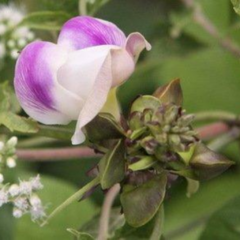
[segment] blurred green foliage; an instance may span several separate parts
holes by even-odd
[[[192,20],[192,14],[184,8],[180,1],[170,0],[111,0],[98,11],[95,16],[114,22],[126,33],[137,31],[141,32],[153,46],[152,52],[145,52],[141,57],[135,72],[128,82],[120,87],[118,95],[125,114],[129,111],[130,104],[138,95],[153,93],[157,87],[175,78],[181,79],[184,96],[184,107],[190,112],[195,112],[209,110],[226,110],[239,114],[240,104],[239,94],[240,90],[240,64],[239,59],[220,46],[218,41]],[[185,196],[186,188],[186,183],[182,181],[169,192],[166,207],[165,235],[167,240],[194,240],[201,239],[234,240],[240,239],[239,224],[235,233],[227,233],[233,222],[222,219],[240,219],[239,206],[240,199],[235,197],[239,195],[240,183],[238,163],[235,169],[212,181],[201,184],[199,192],[189,199]],[[6,240],[41,239],[47,240],[58,239],[73,239],[72,235],[66,231],[66,227],[77,229],[97,212],[103,197],[102,191],[98,190],[93,196],[94,202],[87,200],[79,204],[75,204],[67,209],[45,228],[40,228],[29,220],[27,216],[20,220],[15,221],[9,216],[10,208],[4,208],[0,210],[0,239]],[[45,163],[39,164],[33,163],[25,164],[23,168],[37,170],[42,173],[45,187],[43,194],[43,200],[51,203],[49,210],[58,205],[89,179],[86,175],[87,170],[97,164],[97,159],[80,159],[75,161]],[[234,11],[230,0],[202,0],[198,0],[205,14],[217,28],[221,37],[230,36],[240,48],[240,18]],[[18,0],[17,2],[25,6],[28,12],[43,11],[62,11],[71,16],[78,15],[78,0],[40,0],[36,1],[26,0]],[[15,62],[9,60],[0,71],[0,81],[2,82],[8,79],[12,83]],[[239,163],[239,143],[234,143],[223,150],[227,156]],[[41,31],[37,32],[41,39],[55,41],[55,34],[51,35]],[[57,147],[71,144],[66,142],[53,145]],[[224,204],[234,198],[236,199],[221,209]],[[209,221],[209,225],[204,225],[213,212],[214,214]],[[221,227],[221,237],[215,231]],[[0,0],[0,3],[6,3],[6,0]],[[30,174],[22,174],[26,177]],[[214,213],[220,209],[220,213]]]

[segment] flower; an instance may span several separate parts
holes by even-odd
[[[44,124],[67,124],[73,120],[77,120],[77,124],[75,132],[72,138],[72,144],[78,144],[84,142],[85,137],[81,129],[94,118],[102,109],[107,99],[108,94],[111,88],[118,86],[128,79],[134,70],[136,62],[140,53],[144,48],[150,50],[151,46],[140,33],[132,33],[126,38],[124,33],[115,25],[106,21],[86,16],[72,18],[65,23],[60,33],[57,44],[41,41],[36,41],[28,45],[23,50],[20,55],[16,65],[14,82],[16,94],[22,107],[29,116]]]
[[[5,5],[1,4],[0,7],[0,59],[3,59],[8,56],[9,57],[16,60],[19,55],[19,51],[35,38],[35,36],[33,32],[27,27],[23,26],[21,26],[20,22],[24,19],[25,13],[21,6],[16,6],[13,4]]]

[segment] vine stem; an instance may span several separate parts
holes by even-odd
[[[93,150],[87,147],[65,147],[67,148],[63,148],[53,149],[55,148],[49,149],[17,149],[16,152],[18,159],[28,161],[53,161],[66,160],[77,159],[85,157],[91,157],[98,156]]]
[[[79,0],[79,11],[80,15],[84,16],[87,15],[87,1],[85,0]]]
[[[217,121],[235,121],[237,119],[236,115],[230,112],[222,111],[205,111],[203,112],[195,113],[194,115],[195,117],[194,121],[208,121],[212,120]]]
[[[240,50],[239,46],[235,44],[231,38],[227,37],[222,37],[215,25],[206,17],[200,6],[201,5],[196,4],[194,0],[181,0],[186,7],[192,10],[193,10],[193,20],[203,28],[207,32],[218,41],[221,46],[235,56],[239,58],[240,56]]]
[[[90,191],[93,187],[97,186],[100,182],[100,178],[98,177],[97,177],[83,187],[70,197],[53,211],[41,225],[42,227],[46,225],[52,218],[63,210],[72,203],[79,200],[83,197],[86,192]]]
[[[97,240],[106,240],[108,236],[109,228],[109,224],[111,208],[113,204],[116,197],[120,191],[120,184],[116,184],[111,188],[110,188],[106,195],[103,205],[101,214],[100,219],[99,226],[99,230]]]

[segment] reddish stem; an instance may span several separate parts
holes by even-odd
[[[197,131],[199,134],[200,139],[204,140],[208,140],[210,139],[218,136],[229,131],[230,129],[230,128],[226,123],[220,122],[216,122],[218,123],[214,123],[198,128]]]
[[[97,156],[93,150],[87,147],[67,147],[69,148],[53,149],[30,149],[32,150],[26,149],[17,149],[16,154],[18,158],[23,160],[30,161],[43,161],[50,160],[54,161],[75,159],[79,159],[85,157],[92,157]]]

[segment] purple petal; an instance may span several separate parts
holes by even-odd
[[[22,107],[29,116],[40,122],[47,124],[65,124],[71,120],[67,111],[77,112],[70,107],[66,107],[64,103],[67,98],[69,106],[79,106],[79,101],[76,99],[61,86],[58,83],[56,79],[57,71],[66,60],[67,56],[67,52],[63,50],[56,45],[51,43],[38,41],[30,44],[22,51],[16,65],[15,72],[14,84],[17,97]]]
[[[89,47],[101,45],[111,45],[124,46],[126,39],[125,34],[115,25],[109,22],[98,19],[91,17],[85,16],[80,17],[76,17],[71,19],[65,23],[61,31],[59,36],[58,43],[59,44],[68,48],[72,50],[77,50]]]

